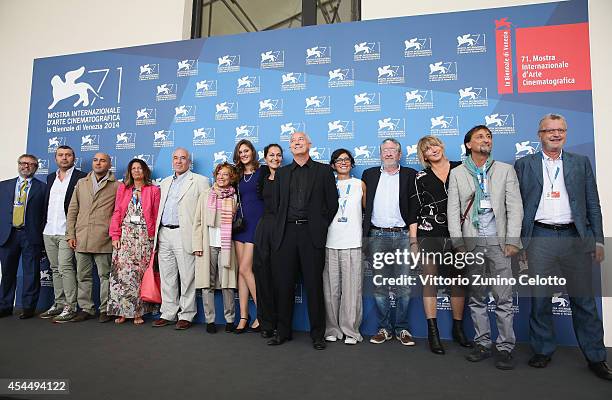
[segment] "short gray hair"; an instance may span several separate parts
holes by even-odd
[[[389,142],[394,143],[397,147],[398,152],[401,152],[401,143],[397,140],[394,138],[385,138],[381,143],[379,147],[379,150],[382,150],[382,146],[386,143]]]
[[[545,120],[562,120],[564,124],[566,129],[567,129],[567,122],[565,118],[565,117],[560,114],[553,113],[549,113],[545,115],[544,115],[539,122],[538,126],[538,130],[540,130]]]
[[[173,152],[172,155],[178,151],[181,150],[186,152],[187,156],[190,161],[192,160],[192,157],[190,151],[184,147],[176,147]]]
[[[291,134],[289,139],[290,143],[294,135],[298,134],[305,135],[303,136],[307,139],[308,143],[312,143],[310,136],[306,133],[304,132],[296,131],[292,133]]]

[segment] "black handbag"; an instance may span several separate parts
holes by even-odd
[[[241,203],[241,199],[239,190],[237,191],[238,197],[238,207],[240,210],[240,214],[239,216],[237,212],[232,222],[232,234],[238,234],[242,232],[246,229],[246,224],[244,220],[244,217]]]

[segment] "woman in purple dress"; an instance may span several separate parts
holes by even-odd
[[[257,152],[250,141],[243,139],[235,145],[233,161],[238,171],[239,179],[238,187],[239,205],[237,215],[243,218],[244,231],[233,234],[238,264],[238,288],[240,308],[240,320],[234,332],[238,334],[251,330],[258,333],[261,329],[257,318],[249,328],[249,293],[256,304],[256,285],[253,270],[253,258],[255,230],[264,210],[264,202],[257,193],[257,186],[261,173],[257,159]]]

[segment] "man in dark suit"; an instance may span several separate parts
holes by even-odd
[[[322,275],[325,261],[325,247],[328,228],[338,210],[338,197],[333,173],[330,166],[313,161],[309,155],[311,144],[310,138],[305,133],[298,132],[291,134],[290,147],[294,159],[291,164],[279,169],[276,175],[277,183],[275,193],[276,201],[278,205],[277,224],[280,230],[273,245],[276,251],[273,260],[272,270],[277,302],[278,321],[277,326],[277,335],[268,341],[268,345],[279,345],[291,339],[295,286],[299,271],[301,271],[307,296],[311,338],[315,349],[322,350],[326,347],[324,339],[325,327],[325,312]]]
[[[416,189],[414,184],[416,175],[415,169],[400,166],[401,144],[393,138],[383,140],[380,146],[382,167],[375,167],[365,170],[361,177],[367,188],[363,232],[368,237],[364,246],[367,250],[370,264],[374,253],[395,253],[396,249],[402,251],[407,248],[418,252],[416,239],[417,221]],[[408,309],[411,288],[408,284],[391,286],[376,283],[373,294],[380,317],[378,333],[370,339],[370,343],[381,344],[395,337],[402,345],[411,346],[416,345],[408,328]],[[376,269],[375,273],[385,278],[399,278],[410,273],[410,265],[391,263]],[[391,303],[393,299],[396,305],[395,320],[391,320]]]
[[[71,147],[64,145],[57,147],[55,159],[58,170],[47,175],[47,185],[45,193],[45,226],[43,232],[44,245],[52,272],[54,295],[54,301],[51,307],[39,316],[44,319],[52,319],[57,323],[67,322],[75,316],[77,309],[77,290],[76,271],[74,261],[74,250],[69,246],[65,236],[66,230],[66,215],[75,186],[78,180],[88,175],[74,167],[75,155]]]
[[[40,264],[43,248],[44,205],[45,184],[33,177],[38,167],[38,159],[34,155],[24,154],[18,158],[18,177],[0,182],[0,259],[2,274],[0,285],[0,318],[12,315],[16,286],[17,274],[20,258],[23,272],[22,312],[18,318],[25,319],[33,317],[38,300],[40,285]]]
[[[587,157],[563,151],[567,136],[567,122],[561,115],[547,114],[540,122],[538,132],[543,151],[522,158],[514,164],[519,180],[524,209],[524,217],[522,225],[522,239],[528,262],[528,269],[531,276],[564,277],[572,311],[573,326],[578,342],[591,370],[600,378],[612,380],[612,372],[606,363],[606,351],[603,341],[603,324],[598,314],[591,284],[593,275],[592,262],[600,263],[604,258],[602,217],[597,187],[591,165]],[[556,346],[553,328],[551,295],[554,287],[534,285],[530,319],[530,344],[534,353],[528,364],[536,368],[545,368],[550,361]]]

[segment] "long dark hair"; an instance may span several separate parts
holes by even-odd
[[[134,181],[131,173],[131,169],[134,163],[139,163],[143,171],[144,178],[143,179],[145,186],[152,185],[151,175],[151,171],[146,162],[143,160],[137,158],[133,158],[128,164],[125,174],[124,183],[126,187],[130,187],[134,185]]]
[[[246,139],[241,139],[236,145],[234,149],[233,157],[233,161],[237,170],[239,180],[244,174],[245,168],[246,166],[242,163],[240,159],[239,150],[242,145],[246,145],[250,149],[252,153],[252,158],[251,163],[256,170],[260,165],[258,161],[258,154],[252,142]]]

